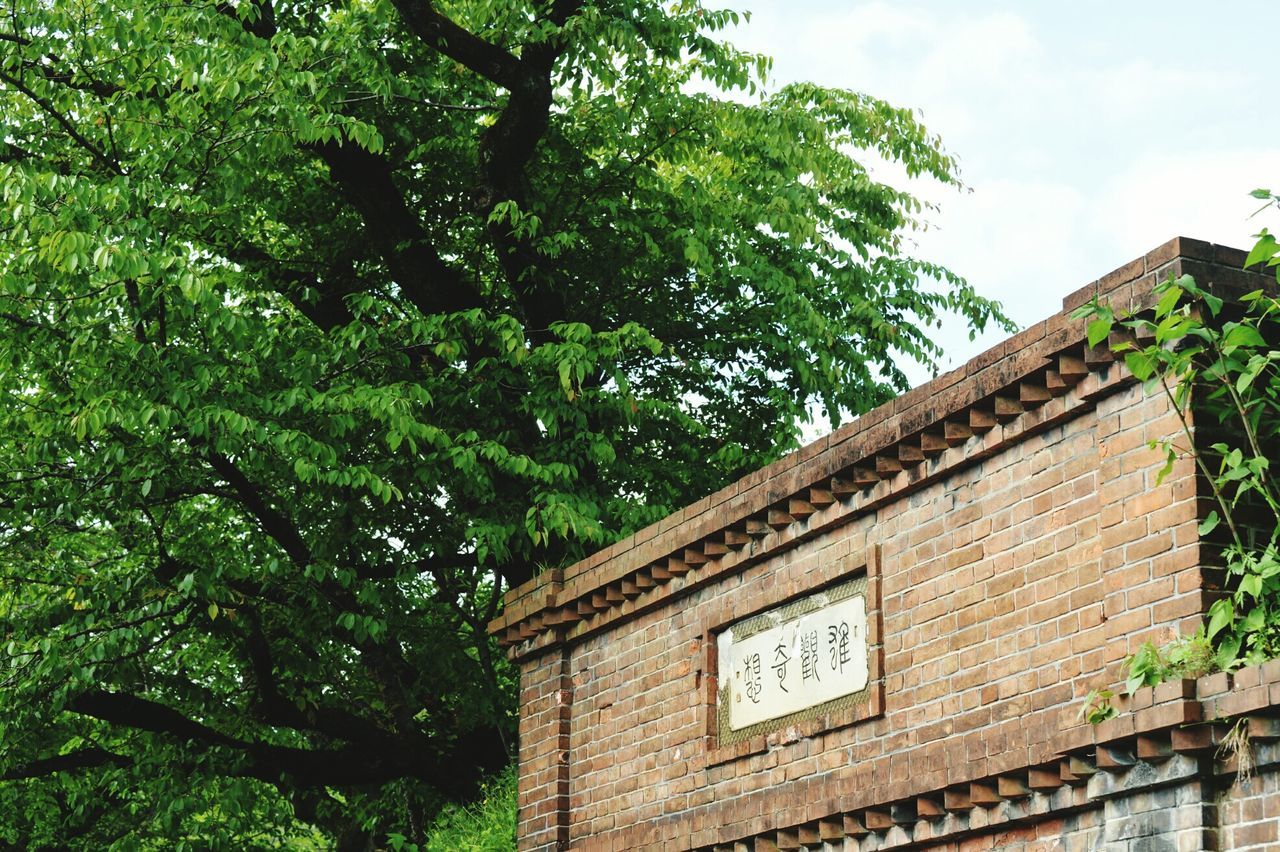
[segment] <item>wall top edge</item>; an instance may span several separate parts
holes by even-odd
[[[1050,398],[1066,382],[1079,381],[1079,372],[1111,361],[1109,352],[1086,349],[1084,321],[1071,319],[1071,313],[1094,298],[1107,299],[1118,309],[1138,310],[1150,306],[1151,289],[1170,275],[1193,274],[1201,286],[1229,298],[1275,282],[1266,275],[1242,271],[1246,252],[1187,237],[1176,237],[1065,297],[1062,311],[998,343],[961,366],[939,376],[870,411],[838,429],[572,565],[542,573],[504,595],[504,611],[488,625],[505,646],[528,642],[539,648],[575,622],[630,602],[638,573],[647,582],[680,575],[727,551],[763,522],[777,528],[788,512],[813,512],[809,498],[832,499],[831,491],[896,477],[909,486],[912,460],[963,442],[990,420],[992,425]],[[628,592],[626,601],[613,600],[618,589]]]

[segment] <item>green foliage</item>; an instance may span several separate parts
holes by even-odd
[[[1117,710],[1112,701],[1114,694],[1110,689],[1094,689],[1088,693],[1080,711],[1080,718],[1090,724],[1097,725],[1117,715]]]
[[[1089,318],[1087,333],[1091,345],[1099,345],[1116,328],[1126,329],[1130,337],[1111,346],[1133,374],[1150,388],[1161,388],[1183,420],[1185,445],[1169,440],[1161,444],[1167,459],[1161,478],[1171,470],[1180,453],[1190,452],[1212,492],[1216,506],[1200,524],[1199,533],[1208,542],[1221,544],[1230,593],[1211,604],[1205,626],[1193,637],[1179,639],[1162,650],[1147,644],[1129,660],[1128,691],[1175,676],[1197,676],[1215,668],[1228,669],[1280,657],[1280,491],[1270,465],[1280,446],[1280,302],[1273,292],[1249,292],[1233,304],[1202,288],[1190,275],[1160,283],[1154,311],[1132,317],[1119,317],[1108,304],[1086,305],[1077,315]],[[1245,263],[1274,269],[1280,282],[1280,248],[1264,228]],[[1259,189],[1253,195],[1278,205],[1280,197]]]
[[[517,785],[517,768],[513,764],[486,786],[483,797],[475,804],[468,806],[452,804],[445,807],[428,829],[426,843],[420,848],[425,852],[507,852],[516,848]],[[390,848],[395,849],[394,838]]]
[[[1150,642],[1143,643],[1137,652],[1127,660],[1128,676],[1126,682],[1126,690],[1130,695],[1145,686],[1153,686],[1167,680],[1178,678],[1196,678],[1216,670],[1218,666],[1214,647],[1203,627],[1191,636],[1178,636],[1161,648]]]
[[[805,84],[767,88],[767,61],[716,39],[739,16],[696,3],[355,0],[346,3],[11,0],[0,24],[0,619],[5,673],[0,683],[0,844],[28,848],[271,848],[290,836],[356,848],[400,835],[417,844],[432,814],[510,760],[516,676],[485,633],[505,589],[626,535],[796,446],[801,423],[816,407],[837,421],[882,403],[907,384],[896,358],[931,363],[940,352],[928,329],[953,312],[973,330],[1004,317],[958,277],[905,251],[923,205],[875,179],[861,163],[869,153],[954,186],[956,165],[911,113],[864,95]]]

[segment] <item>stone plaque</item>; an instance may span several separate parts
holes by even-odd
[[[721,632],[718,637],[718,655],[722,702],[727,700],[729,728],[734,731],[801,711],[861,691],[868,685],[867,605],[864,591],[837,598],[837,590],[830,590],[752,617]]]

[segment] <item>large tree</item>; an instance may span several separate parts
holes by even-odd
[[[800,423],[816,411],[836,422],[884,401],[905,384],[895,357],[930,363],[939,352],[928,331],[948,311],[976,329],[1000,313],[962,281],[908,252],[922,205],[868,173],[865,154],[955,184],[954,163],[908,112],[866,96],[803,84],[765,91],[766,62],[713,37],[738,17],[691,0],[336,0],[5,0],[0,18],[0,411],[0,842],[21,847],[269,846],[294,835],[359,849],[394,832],[413,839],[438,803],[509,759],[514,707],[509,672],[484,635],[503,590],[637,528],[795,446]]]

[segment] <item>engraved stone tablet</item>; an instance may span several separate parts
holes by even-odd
[[[722,702],[727,700],[729,728],[735,731],[768,720],[775,719],[861,691],[868,685],[867,607],[864,592],[839,597],[840,589],[833,589],[746,619],[721,632],[718,637],[719,676]]]

